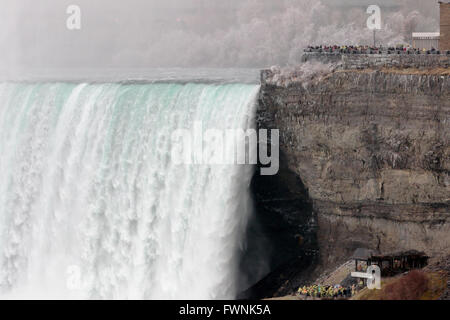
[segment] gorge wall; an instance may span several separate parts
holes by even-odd
[[[271,194],[270,189],[279,189],[285,179],[288,188],[296,178],[304,193],[299,192],[297,198],[311,204],[311,211],[303,206],[295,207],[295,202],[287,211],[280,205],[275,211],[305,238],[302,244],[317,251],[318,272],[331,268],[349,259],[356,248],[362,247],[376,249],[384,253],[413,249],[424,251],[431,256],[450,254],[450,74],[448,68],[438,64],[433,68],[411,67],[407,69],[368,63],[365,68],[335,67],[330,72],[307,79],[292,77],[287,81],[280,81],[280,70],[263,70],[261,76],[261,89],[258,116],[258,127],[280,130],[281,167],[292,176],[256,189],[257,206],[261,208],[262,202],[257,199],[262,193]],[[305,230],[304,221],[309,221]]]

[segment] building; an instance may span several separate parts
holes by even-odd
[[[355,271],[364,271],[369,265],[378,265],[380,268],[383,276],[391,276],[408,271],[425,267],[428,263],[429,257],[423,252],[413,250],[388,254],[380,254],[376,251],[363,248],[358,248],[353,255],[352,258],[355,262]]]
[[[355,271],[362,271],[367,268],[369,259],[373,256],[379,254],[379,252],[378,251],[364,248],[359,248],[355,250],[355,251],[351,258],[351,259],[355,261]],[[361,262],[365,262],[363,264],[359,263]]]
[[[439,32],[431,33],[419,32],[415,32],[417,33],[412,33],[412,45],[414,48],[431,50],[433,48],[438,49],[440,46],[440,34]]]
[[[444,1],[438,1],[440,6],[440,33],[420,32],[413,33],[412,36],[413,43],[412,44],[414,48],[421,49],[425,49],[429,50],[433,48],[438,49],[442,51],[446,51],[450,50],[450,0]]]
[[[439,1],[440,7],[440,50],[445,51],[450,50],[450,2],[448,1]]]

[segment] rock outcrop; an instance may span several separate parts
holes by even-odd
[[[298,232],[317,239],[319,258],[319,270],[330,269],[346,261],[357,247],[366,247],[385,252],[414,249],[423,251],[432,256],[450,254],[450,75],[447,68],[437,67],[432,69],[372,67],[364,69],[334,68],[328,73],[308,80],[297,77],[290,81],[279,82],[280,70],[262,70],[260,102],[258,114],[258,127],[280,130],[280,150],[284,156],[283,165],[304,185],[305,195],[301,196],[311,202],[312,213],[304,207],[295,210],[291,208],[284,213],[280,206],[279,213],[296,228],[301,220],[317,219],[316,234],[312,236],[303,230]],[[295,212],[303,217],[295,220]]]

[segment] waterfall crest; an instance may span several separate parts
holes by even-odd
[[[244,245],[244,232],[252,208],[249,187],[254,167],[247,165],[178,165],[171,162],[170,133],[179,128],[189,128],[197,121],[201,121],[204,127],[219,129],[254,127],[255,102],[260,86],[247,84],[185,84],[167,83],[145,84],[2,83],[0,90],[0,297],[26,298],[155,299],[207,299],[234,298],[237,292],[237,277],[240,251]]]

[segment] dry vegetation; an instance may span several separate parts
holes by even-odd
[[[447,282],[450,278],[446,271],[414,270],[406,275],[402,275],[390,278],[384,278],[382,281],[382,290],[370,290],[366,288],[357,293],[351,300],[437,300],[442,296],[447,287]],[[289,296],[267,299],[268,300],[304,300],[301,297],[293,295]],[[322,279],[329,279],[331,275],[326,276]],[[337,272],[333,273],[333,277],[337,276]]]
[[[364,289],[351,300],[435,300],[439,298],[445,290],[448,276],[445,272],[427,272],[418,270],[414,270],[406,275],[385,279],[382,283],[382,290],[372,290]]]
[[[401,277],[396,281],[391,282],[382,289],[382,300],[419,300],[425,293],[429,287],[429,281],[428,277],[424,272],[417,270],[413,270],[405,276]]]

